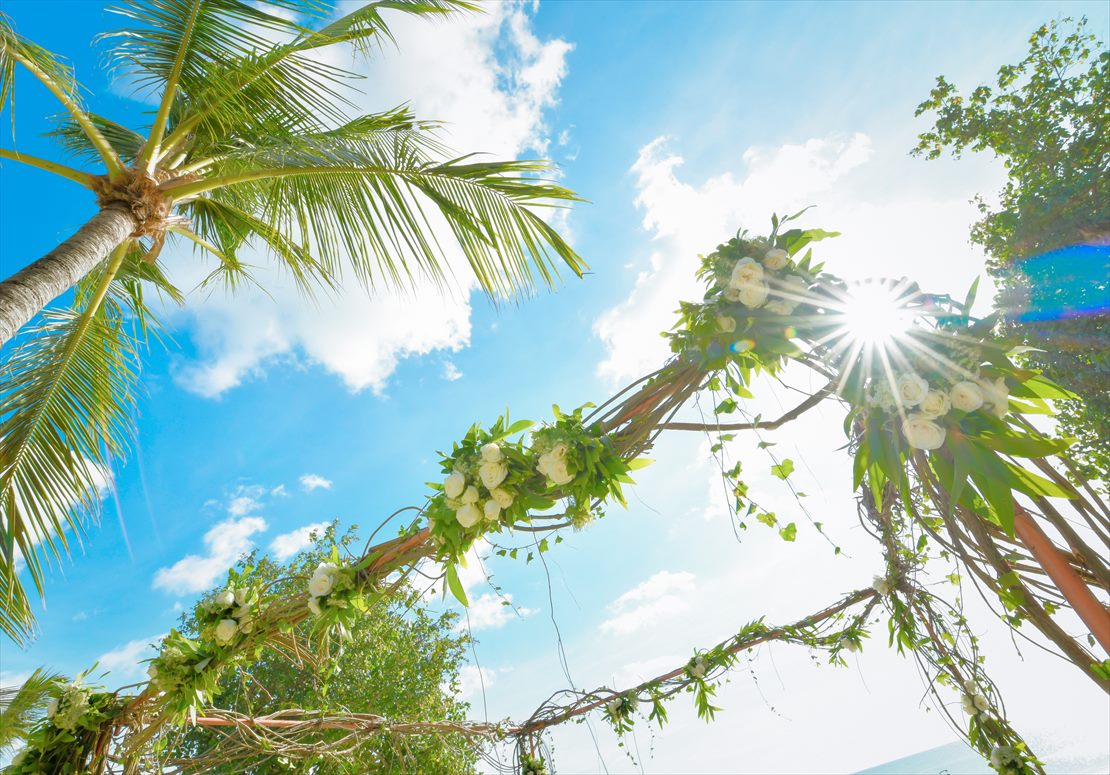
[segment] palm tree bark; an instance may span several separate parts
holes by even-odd
[[[15,333],[47,304],[70,288],[105,258],[139,226],[129,210],[113,207],[108,207],[101,210],[72,236],[49,253],[0,283],[0,346],[4,345]]]

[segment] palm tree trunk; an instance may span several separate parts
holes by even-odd
[[[137,228],[138,224],[128,210],[110,207],[101,210],[72,236],[49,253],[0,283],[0,346],[4,345],[15,333],[47,304],[67,290],[105,258]]]

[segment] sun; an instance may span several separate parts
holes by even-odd
[[[865,281],[850,286],[842,303],[840,314],[842,321],[842,333],[845,338],[872,349],[885,347],[904,337],[913,323],[915,315],[907,306],[911,298],[903,284],[886,281]]]

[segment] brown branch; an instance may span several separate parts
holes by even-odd
[[[775,420],[749,423],[719,424],[707,424],[687,422],[670,422],[660,424],[656,427],[660,430],[708,431],[757,430],[774,430],[797,418],[818,404],[834,392],[831,383],[798,405]]]

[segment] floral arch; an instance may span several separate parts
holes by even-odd
[[[1013,629],[1023,624],[1106,693],[1110,691],[1110,661],[1094,651],[1110,652],[1110,622],[1105,605],[1110,579],[1105,549],[1110,535],[1110,511],[1095,487],[1080,477],[1068,456],[1069,440],[1057,437],[1036,419],[1069,393],[1013,360],[1019,353],[993,335],[995,319],[970,316],[973,293],[965,300],[926,293],[907,280],[850,286],[815,264],[812,245],[836,233],[787,227],[800,214],[773,221],[766,238],[741,232],[703,259],[698,275],[707,289],[701,302],[684,302],[670,337],[671,359],[600,404],[555,414],[541,425],[501,418],[488,427],[473,427],[442,459],[443,479],[421,501],[389,517],[409,519],[396,537],[369,547],[360,557],[342,557],[336,548],[293,598],[274,596],[247,571],[230,573],[226,591],[197,603],[198,639],[171,630],[150,665],[150,680],[133,691],[103,692],[75,683],[63,691],[11,772],[145,772],[168,766],[160,757],[168,739],[194,724],[220,730],[218,745],[196,759],[171,763],[174,771],[201,772],[221,762],[252,756],[341,756],[369,735],[458,735],[476,748],[514,741],[516,771],[538,775],[552,768],[544,731],[592,713],[602,716],[620,736],[639,723],[666,723],[668,702],[690,693],[700,716],[712,720],[714,690],[742,653],[771,640],[801,645],[843,665],[843,653],[858,651],[876,613],[886,619],[891,644],[917,662],[937,707],[966,740],[1001,773],[1043,773],[1043,765],[1006,718],[999,690],[984,671],[976,637],[958,607],[923,584],[921,574],[934,558],[955,559],[980,590],[1000,603],[1004,619]],[[246,667],[266,649],[295,660],[310,652],[325,660],[354,618],[368,616],[406,584],[417,565],[438,568],[447,589],[467,604],[456,568],[479,537],[515,558],[514,536],[525,532],[541,553],[553,549],[566,529],[583,529],[617,503],[662,433],[702,432],[721,445],[738,432],[778,428],[827,400],[842,404],[859,513],[885,559],[887,572],[796,622],[775,625],[759,620],[741,625],[673,669],[639,685],[563,691],[541,703],[530,718],[493,724],[294,709],[254,718],[209,706],[221,672]],[[827,384],[777,419],[731,422],[757,373],[776,374],[793,361],[820,375]],[[749,496],[738,465],[722,472],[730,487],[734,519],[774,522]],[[674,418],[698,394],[714,396],[713,420],[694,424]],[[1087,632],[1075,637],[1060,622],[1061,613],[1076,616]],[[312,642],[301,642],[291,627],[312,620]],[[775,474],[786,480],[792,471],[785,461]],[[964,714],[947,709],[957,699]],[[322,740],[321,730],[342,732]]]

